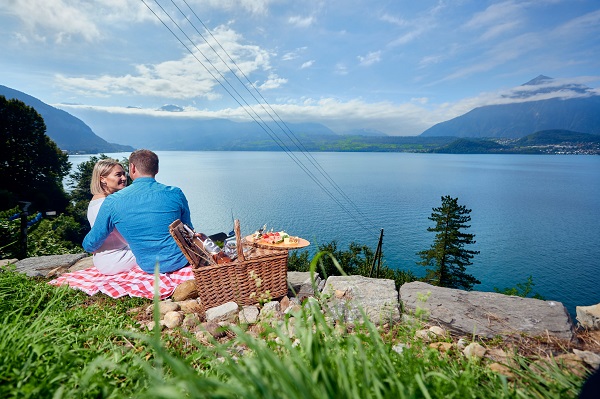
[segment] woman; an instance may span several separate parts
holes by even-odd
[[[93,197],[89,204],[88,209],[87,216],[91,226],[93,226],[101,206],[105,198],[109,195],[126,187],[127,183],[127,177],[123,167],[116,160],[110,159],[104,159],[97,162],[94,167],[90,187]],[[136,260],[128,244],[118,231],[114,229],[101,246],[93,255],[93,262],[95,267],[102,273],[106,275],[111,275],[128,271],[136,265]]]

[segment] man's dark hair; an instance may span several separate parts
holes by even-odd
[[[158,172],[159,168],[159,160],[157,155],[153,152],[149,150],[143,149],[132,152],[129,158],[129,163],[135,165],[136,167],[142,174],[155,176]]]

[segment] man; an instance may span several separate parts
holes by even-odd
[[[181,189],[159,183],[155,180],[159,163],[158,156],[150,150],[136,150],[129,156],[129,171],[133,184],[107,197],[101,207],[91,231],[84,237],[83,246],[88,253],[96,251],[115,227],[128,243],[141,269],[148,273],[154,273],[155,263],[159,263],[160,273],[173,272],[187,265],[187,260],[170,234],[169,225],[177,219],[192,227],[188,202]]]

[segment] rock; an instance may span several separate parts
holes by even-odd
[[[16,262],[16,271],[27,275],[31,277],[43,277],[48,278],[48,274],[52,271],[54,276],[62,270],[66,271],[70,267],[83,258],[89,256],[87,253],[80,253],[78,254],[53,255],[34,257],[24,259]]]
[[[290,299],[286,296],[279,301],[280,305],[280,309],[284,309],[283,310],[287,309],[290,305]]]
[[[433,333],[436,337],[441,338],[445,338],[446,334],[446,330],[438,326],[433,326],[429,328],[429,331]]]
[[[471,358],[476,358],[480,359],[483,358],[486,352],[485,348],[479,344],[475,342],[468,344],[467,346],[463,351],[463,353],[466,357]]]
[[[14,265],[15,264],[18,262],[18,259],[0,259],[0,267],[2,267],[6,266],[10,264]]]
[[[241,323],[253,324],[257,322],[260,311],[259,311],[258,307],[252,305],[250,306],[244,306],[240,312],[239,315],[239,319]]]
[[[159,302],[159,312],[162,318],[167,313],[173,311],[178,311],[181,309],[179,304],[171,301],[163,301]],[[153,305],[149,305],[146,311],[146,313],[151,315],[153,311]]]
[[[150,331],[154,330],[154,328],[155,324],[153,320],[151,320],[143,323],[141,328],[144,329],[146,329]],[[160,329],[161,331],[164,330],[165,326],[163,322],[161,320],[159,323]]]
[[[576,318],[581,326],[588,329],[595,330],[600,330],[600,303],[592,306],[576,306]]]
[[[182,323],[182,327],[186,329],[187,331],[191,331],[195,330],[198,325],[200,325],[201,321],[199,317],[195,314],[186,314]]]
[[[280,303],[277,301],[272,301],[263,305],[263,307],[260,312],[259,316],[260,320],[277,319],[281,318],[282,315]]]
[[[449,352],[452,348],[452,343],[446,342],[434,342],[436,343],[431,343],[429,346],[430,348],[435,349],[442,353],[446,353]]]
[[[339,290],[335,290],[334,295],[335,298],[337,299],[341,299],[345,297],[347,292],[348,291]]]
[[[181,311],[187,314],[193,313],[194,314],[203,315],[204,311],[203,307],[199,304],[197,300],[193,299],[189,299],[180,302],[176,302],[179,304]]]
[[[310,272],[287,272],[288,290],[288,297],[296,297],[301,300],[307,297],[314,297],[315,293],[310,275]],[[322,280],[316,272],[315,275],[315,285],[319,291],[319,286],[322,282]]]
[[[176,287],[172,295],[173,301],[178,302],[197,298],[198,296],[196,285],[196,283],[194,279],[184,282]]]
[[[225,321],[230,321],[235,322],[238,316],[239,310],[238,305],[234,302],[228,302],[219,306],[206,310],[206,318],[207,322],[214,321],[214,322]]]
[[[434,335],[432,332],[427,329],[420,329],[422,330],[417,330],[415,333],[415,338],[419,339],[427,343],[431,342]]]
[[[288,314],[298,314],[302,311],[302,307],[300,305],[293,303],[292,303],[285,309],[284,309],[283,313],[287,315]]]
[[[398,299],[398,293],[395,288],[395,284],[393,280],[389,279],[381,279],[369,278],[361,276],[330,276],[327,280],[323,292],[326,296],[328,293],[331,297],[326,304],[335,317],[350,324],[362,319],[361,309],[370,321],[379,325],[387,323],[394,323],[400,320],[400,315]],[[333,294],[337,291],[344,291],[345,293],[342,298],[335,298]]]
[[[400,289],[400,299],[404,307],[405,311],[414,312],[419,308],[428,312],[429,322],[443,325],[461,335],[470,335],[474,334],[482,337],[491,338],[498,336],[506,337],[523,333],[530,336],[544,336],[549,335],[566,340],[571,340],[574,335],[572,323],[566,308],[559,302],[505,295],[497,293],[469,291],[437,287],[421,282],[411,282],[403,285]]]
[[[468,344],[468,342],[466,339],[462,338],[460,338],[457,342],[457,347],[460,351],[464,351],[464,350]]]
[[[204,323],[202,323],[201,328],[204,330],[213,337],[218,339],[226,335],[225,330],[225,329],[216,322],[214,321],[208,321]]]
[[[68,272],[73,272],[81,270],[87,269],[94,266],[93,261],[93,256],[88,256],[81,259],[74,264],[70,267],[69,266]]]
[[[594,369],[598,369],[600,366],[600,355],[590,351],[582,351],[577,349],[573,349],[573,353],[579,357],[581,359],[587,364]]]
[[[166,327],[170,329],[180,326],[183,322],[184,318],[184,315],[179,311],[168,311],[164,316],[163,320]]]

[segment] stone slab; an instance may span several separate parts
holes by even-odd
[[[60,268],[66,270],[69,268],[81,259],[88,256],[87,252],[78,254],[52,255],[27,258],[16,262],[16,272],[24,273],[31,277],[48,277],[50,272],[52,272],[56,269]]]
[[[362,319],[362,310],[370,321],[376,324],[393,323],[400,320],[398,293],[395,287],[395,281],[388,279],[378,279],[359,276],[330,276],[326,281],[323,294],[331,297],[327,300],[327,305],[337,318],[343,318],[346,322],[351,324]]]
[[[413,313],[419,308],[428,313],[429,321],[442,324],[452,331],[466,335],[477,335],[482,337],[491,338],[497,336],[507,336],[524,333],[530,336],[544,336],[548,334],[561,339],[570,340],[574,337],[573,325],[569,315],[564,305],[557,301],[533,299],[488,292],[468,291],[433,286],[422,282],[411,282],[400,286],[400,300],[403,306],[404,312]]]

